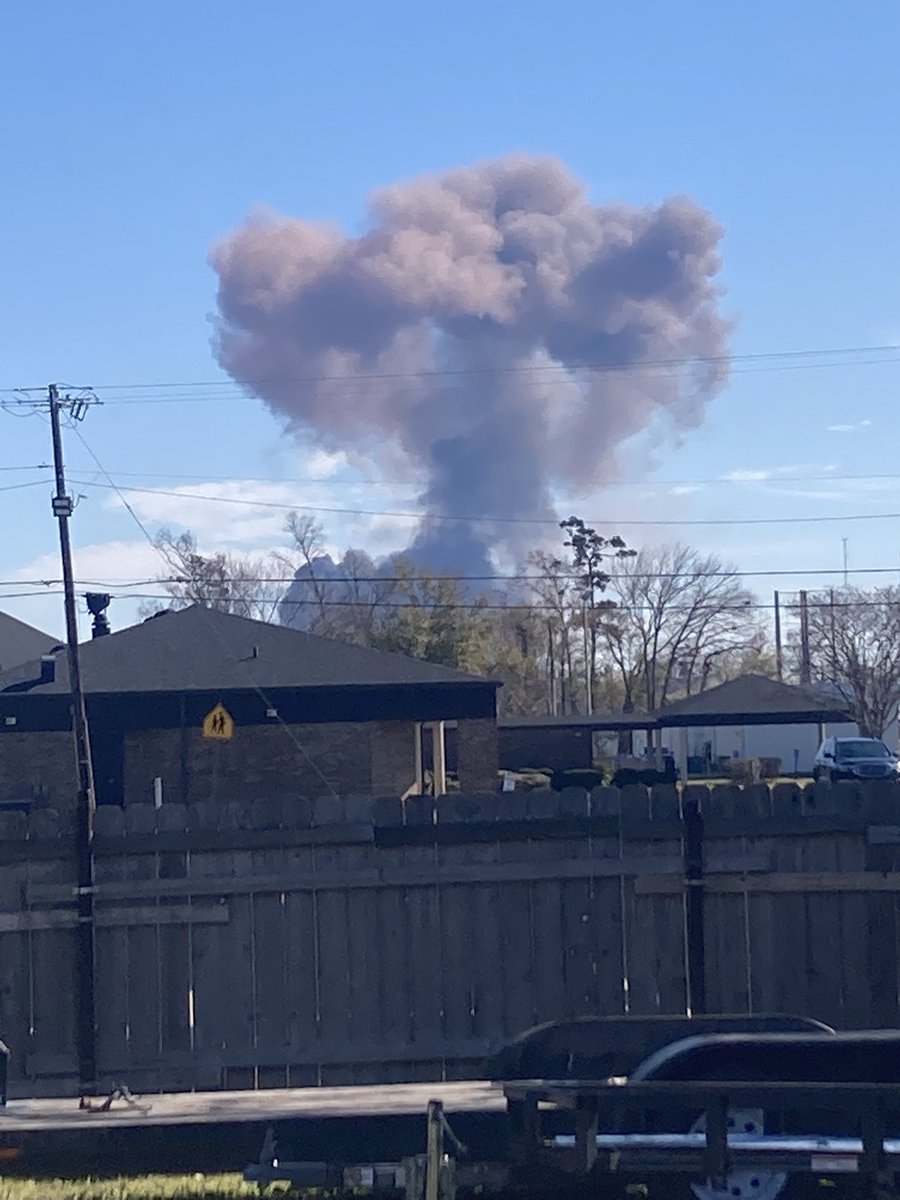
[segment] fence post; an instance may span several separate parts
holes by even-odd
[[[427,1114],[427,1165],[425,1195],[425,1200],[440,1200],[441,1189],[440,1185],[444,1156],[443,1135],[444,1131],[443,1118],[443,1107],[440,1101],[433,1100],[428,1103]]]
[[[699,798],[689,797],[684,800],[683,813],[684,841],[684,869],[686,897],[687,987],[688,1010],[692,1016],[706,1013],[706,986],[704,908],[703,816]]]

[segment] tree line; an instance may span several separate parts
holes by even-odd
[[[350,551],[340,562],[339,577],[325,570],[324,533],[317,521],[293,512],[285,523],[286,547],[260,556],[202,553],[193,534],[161,530],[156,543],[173,573],[165,585],[169,608],[200,604],[243,616],[288,624],[320,635],[419,658],[503,681],[502,702],[505,712],[575,714],[602,710],[651,711],[677,696],[690,694],[749,670],[771,672],[775,660],[753,599],[731,566],[684,545],[668,545],[634,551],[618,537],[606,538],[575,516],[561,523],[559,553],[536,548],[514,579],[477,582],[435,573],[402,554],[379,566],[363,551]]]
[[[198,604],[254,619],[277,621],[327,637],[415,657],[502,681],[501,702],[504,713],[561,715],[603,711],[655,711],[672,701],[750,672],[776,677],[777,667],[768,614],[734,568],[719,557],[679,543],[633,549],[617,536],[604,536],[575,515],[560,523],[558,549],[535,548],[515,577],[479,582],[433,572],[402,554],[378,565],[363,551],[349,551],[336,568],[326,556],[323,528],[316,520],[293,512],[285,523],[285,547],[259,556],[201,552],[193,534],[161,530],[156,543],[173,573],[165,585],[169,608]],[[848,709],[863,733],[880,737],[895,716],[900,698],[900,588],[844,588],[808,596],[805,638],[796,620],[786,639],[785,660],[792,678],[808,682]]]

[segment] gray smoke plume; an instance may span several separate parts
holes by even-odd
[[[708,213],[684,198],[647,208],[590,204],[579,181],[558,160],[514,156],[390,187],[374,196],[368,232],[351,239],[336,229],[285,218],[253,220],[212,248],[211,262],[219,277],[218,358],[223,367],[299,432],[312,433],[323,446],[396,456],[398,449],[424,476],[424,519],[411,548],[418,560],[434,568],[488,574],[494,549],[517,555],[542,532],[527,520],[555,518],[551,490],[562,485],[569,494],[613,480],[620,448],[638,433],[672,437],[700,422],[707,402],[724,380],[727,326],[718,310],[719,228]]]

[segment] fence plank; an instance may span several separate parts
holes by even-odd
[[[319,1022],[319,1039],[326,1046],[344,1046],[349,1044],[351,1034],[350,959],[347,900],[347,890],[317,890],[316,902],[319,978],[320,993],[323,998]],[[316,869],[324,876],[334,873],[342,874],[339,847],[323,846],[315,849]],[[332,1067],[322,1058],[321,1079],[323,1084],[333,1085],[350,1084],[352,1080],[352,1068]]]
[[[501,990],[502,1001],[502,1037],[509,1039],[534,1025],[535,1000],[534,995],[535,969],[530,889],[527,881],[510,881],[500,885],[498,907],[494,918],[501,932],[501,964],[504,986]],[[531,860],[533,841],[521,842],[497,842],[495,851],[500,862]],[[497,1038],[501,1035],[494,1033],[492,1037]]]
[[[744,892],[762,894],[800,895],[806,893],[900,893],[900,870],[889,870],[882,874],[872,872],[809,871],[781,869],[768,874],[748,875],[743,874],[708,876],[706,880],[706,891],[715,894],[736,894]],[[649,874],[643,877],[636,877],[632,886],[635,894],[641,896],[676,896],[682,892],[681,876]],[[783,850],[796,859],[794,852],[802,847],[800,839],[784,844]]]
[[[289,1038],[287,962],[286,893],[259,893],[252,896],[253,950],[252,979],[257,1078],[256,1086],[263,1088],[286,1086],[288,1080]],[[275,848],[251,851],[253,874],[269,874],[282,865],[282,852]]]
[[[897,894],[883,894],[873,887],[867,899],[867,920],[865,928],[866,958],[866,976],[870,990],[870,1023],[876,1027],[890,1027],[896,1024],[898,1007],[898,980],[900,925]],[[898,847],[883,835],[879,841],[872,840],[866,850],[866,865],[873,882],[898,878]],[[867,816],[874,827],[883,826],[896,816],[896,803],[890,789],[871,789],[867,797]]]
[[[45,1055],[57,1060],[61,1073],[55,1081],[57,1091],[77,1090],[77,1058],[73,999],[76,994],[76,932],[71,929],[37,930],[24,936],[28,944],[31,978],[31,1022],[30,1055]],[[28,871],[29,882],[39,880],[41,885],[64,885],[71,891],[74,879],[73,864],[59,859],[30,864]]]
[[[669,855],[677,864],[679,887],[676,891],[651,893],[637,888],[642,872],[624,879],[624,907],[627,968],[628,1012],[641,1015],[685,1013],[687,1004],[687,983],[683,884],[683,852],[680,838],[658,843],[647,840],[639,822],[633,821],[623,810],[622,827],[622,861],[644,862],[646,871],[652,870],[652,859],[660,853]]]
[[[107,883],[97,893],[104,900],[157,899],[221,894],[226,888],[232,896],[299,890],[342,892],[351,889],[427,886],[436,884],[481,884],[550,879],[586,879],[598,874],[611,877],[621,875],[637,876],[649,871],[660,873],[679,871],[682,862],[678,853],[656,853],[655,845],[648,845],[643,855],[593,863],[577,860],[566,861],[558,843],[552,843],[551,867],[528,861],[499,862],[491,841],[486,855],[479,854],[477,846],[468,847],[465,862],[436,877],[433,841],[409,847],[410,863],[385,866],[372,865],[353,873],[325,865],[339,852],[332,846],[318,847],[317,870],[304,875],[292,876],[280,871],[277,875],[254,876],[247,870],[243,875],[195,879],[190,877],[164,878],[136,885],[130,890],[124,885]],[[71,890],[64,887],[35,885],[28,890],[29,903],[58,905],[71,902]],[[715,870],[763,871],[768,864],[758,855],[750,855],[744,859],[713,864]],[[416,849],[426,852],[415,857]]]
[[[222,1086],[225,1080],[223,1066],[228,1060],[229,1052],[246,1043],[240,1026],[236,1037],[235,1027],[240,1018],[243,991],[249,970],[246,962],[239,962],[236,953],[234,919],[234,900],[228,887],[224,886],[217,895],[210,894],[213,901],[218,901],[229,913],[228,925],[200,926],[194,928],[191,943],[194,1029],[193,1042],[198,1087]],[[192,852],[189,861],[190,880],[202,881],[212,876],[224,881],[234,876],[236,856],[228,851]],[[211,1068],[203,1064],[217,1058],[221,1065]]]
[[[10,1051],[8,1068],[10,1087],[15,1087],[26,1077],[26,1060],[31,1051],[32,1005],[32,968],[33,960],[30,933],[19,930],[4,930],[0,927],[0,1036]],[[0,868],[0,901],[4,909],[18,909],[23,902],[28,867],[24,863]]]
[[[373,894],[381,958],[377,985],[379,1000],[380,1028],[381,1038],[386,1054],[382,1078],[384,1082],[401,1082],[407,1077],[406,1068],[400,1065],[404,1056],[404,1050],[411,1045],[413,1034],[413,1010],[412,965],[408,944],[407,916],[408,908],[408,893],[398,886],[378,890]],[[403,853],[398,849],[388,851],[393,861]]]
[[[704,900],[706,1005],[709,1013],[753,1013],[754,1007],[750,925],[750,899],[746,886],[734,895],[717,893],[715,876],[705,882],[708,892]],[[711,806],[716,814],[716,820],[705,825],[704,858],[710,863],[747,856],[758,847],[758,839],[751,839],[740,827],[746,822],[769,819],[771,800],[768,787],[758,785],[745,788],[725,787],[712,790]],[[736,829],[738,835],[733,837],[710,835],[710,828],[723,830],[722,817]]]
[[[94,906],[95,928],[95,999],[98,1079],[110,1081],[115,1074],[115,1063],[127,1063],[129,1055],[129,994],[130,990],[129,929],[127,925],[113,925],[104,919],[113,914],[104,911],[104,906],[99,903]],[[124,857],[116,856],[95,863],[95,879],[98,884],[108,881],[119,881],[127,878],[128,864]],[[152,920],[154,909],[144,911]],[[70,913],[57,913],[51,915],[70,917]],[[50,914],[34,913],[35,918]]]
[[[381,1006],[385,1001],[392,1002],[391,992],[374,986],[381,969],[381,950],[378,940],[377,892],[370,890],[351,890],[346,895],[346,909],[349,967],[349,1045],[359,1060],[353,1071],[353,1083],[360,1084],[379,1082],[378,1069],[363,1060],[381,1040]],[[342,865],[350,872],[364,868],[368,852],[365,848],[346,846],[341,849]],[[435,987],[439,987],[439,980],[434,980]]]
[[[439,917],[440,911],[437,887],[415,889],[407,893],[407,918],[409,925],[410,979],[412,996],[411,1021],[413,1032],[413,1043],[419,1051],[411,1079],[418,1080],[439,1079],[443,1077],[443,1057],[428,1059],[425,1047],[430,1044],[443,1046],[441,1006],[442,949]]]
[[[128,996],[128,1084],[136,1090],[155,1090],[169,1083],[158,1069],[161,1050],[161,972],[158,923],[128,928],[127,952],[129,977]],[[125,873],[131,885],[139,886],[144,882],[156,881],[157,875],[157,860],[154,854],[125,856]],[[102,908],[102,900],[97,907]]]
[[[473,1032],[475,1037],[499,1044],[505,1038],[505,1022],[503,989],[496,986],[497,975],[504,961],[503,941],[504,931],[498,918],[500,906],[501,887],[498,883],[485,881],[471,888],[472,939],[471,952],[473,969],[472,988]],[[486,865],[496,863],[499,856],[499,847],[495,843],[472,847],[478,862]],[[486,872],[486,880],[496,879],[492,872]]]

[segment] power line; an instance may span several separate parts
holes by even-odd
[[[637,486],[647,488],[689,486],[751,486],[755,484],[775,485],[784,483],[897,481],[900,485],[900,472],[838,474],[834,473],[802,474],[781,474],[762,470],[755,472],[749,469],[746,473],[736,470],[732,475],[694,478],[668,478],[616,479],[596,481],[596,486],[611,490],[624,486]],[[260,483],[275,486],[355,487],[374,486],[424,488],[428,484],[426,479],[376,478],[361,476],[357,478],[312,476],[276,478],[257,476],[213,475],[206,473],[190,473],[118,470],[113,468],[116,478],[179,480],[215,483]],[[44,469],[44,464],[33,467],[4,467],[0,470],[12,471]],[[75,467],[76,471],[88,469]]]
[[[9,492],[31,488],[43,485],[48,482],[46,478],[41,478],[35,480],[9,485],[0,486],[0,492]]]
[[[298,752],[319,777],[328,792],[336,797],[337,793],[325,774],[291,728],[278,713],[270,698],[255,680],[249,667],[245,662],[244,668],[249,684],[267,707],[276,713],[276,721]],[[165,556],[122,492],[76,426],[76,431],[81,442],[101,473],[105,476],[110,487],[114,489],[130,515],[150,545],[164,561]],[[215,624],[211,622],[206,623],[226,654],[230,648]]]
[[[195,501],[289,511],[299,511],[344,516],[369,517],[389,517],[406,520],[450,523],[520,525],[539,527],[559,527],[559,519],[475,514],[471,515],[364,509],[257,500],[226,496],[214,496],[163,489],[127,487],[128,494],[153,495]],[[588,523],[620,527],[679,527],[754,526],[895,520],[900,518],[900,512],[754,518],[614,519],[591,518]],[[82,487],[107,488],[119,492],[115,485],[88,480],[75,480]]]
[[[900,355],[900,344],[883,343],[872,346],[846,346],[792,350],[768,350],[747,354],[728,354],[681,356],[677,358],[649,359],[639,362],[626,361],[608,362],[587,361],[564,365],[557,362],[524,362],[501,367],[450,367],[432,371],[406,371],[374,372],[354,377],[319,374],[312,376],[272,376],[264,378],[242,380],[233,384],[239,388],[256,388],[267,385],[297,383],[343,383],[366,379],[379,380],[489,376],[495,374],[537,374],[562,371],[568,374],[579,371],[600,373],[624,371],[642,371],[651,368],[697,366],[729,366],[770,362],[788,362],[803,359],[823,359],[876,354]],[[218,388],[232,384],[228,378],[178,380],[166,383],[114,383],[94,385],[96,391],[139,391],[198,388]],[[20,395],[42,390],[37,388],[11,388],[2,390]]]
[[[439,573],[414,576],[361,575],[329,576],[242,576],[240,582],[254,584],[288,584],[297,582],[328,586],[388,583],[396,584],[448,582],[517,583],[532,583],[582,580],[584,574],[569,568],[550,575],[525,573],[469,575]],[[610,581],[637,580],[641,581],[727,579],[836,576],[845,574],[844,568],[797,568],[791,569],[782,568],[769,570],[727,570],[704,572],[611,572],[606,576]],[[135,580],[75,580],[78,587],[107,589],[128,588],[157,585],[186,584],[192,582],[188,576],[173,575]],[[62,581],[58,579],[15,579],[0,581],[0,586],[52,587]],[[849,575],[898,575],[898,567],[847,568]]]
[[[729,475],[712,477],[646,478],[613,479],[596,482],[596,486],[611,490],[624,486],[645,488],[674,487],[751,486],[759,483],[769,486],[794,483],[879,482],[900,482],[900,472],[786,474],[748,469],[744,474],[739,469]],[[158,471],[128,471],[113,469],[118,478],[177,480],[216,483],[259,483],[274,486],[301,486],[362,488],[367,486],[424,488],[428,484],[426,479],[376,478],[362,476],[355,478],[339,478],[318,476],[274,478],[270,476],[220,475]],[[0,472],[50,471],[52,465],[44,463],[20,466],[0,466]],[[75,466],[74,471],[81,472],[90,468]],[[125,490],[138,490],[130,486]],[[191,493],[181,493],[191,498]]]
[[[308,601],[290,602],[297,609],[334,608],[406,610],[415,611],[460,611],[474,616],[482,612],[559,612],[559,606],[542,602],[532,603],[500,604],[474,601],[470,603],[429,601],[424,603],[386,600],[341,600],[313,599]],[[775,605],[767,602],[749,601],[741,604],[665,605],[665,611],[671,613],[677,612],[738,614],[775,611]],[[865,599],[845,601],[828,599],[810,600],[810,607],[825,609],[884,609],[885,602]],[[175,598],[170,593],[148,592],[132,592],[119,595],[117,599],[172,602]],[[644,613],[652,615],[658,609],[648,605],[641,606],[613,604],[608,609],[611,618],[618,614],[635,615]],[[34,598],[62,594],[61,589],[47,591],[10,593],[0,594],[0,600],[14,598]],[[240,596],[240,604],[251,604],[271,603],[271,596]],[[799,610],[799,603],[783,603],[779,606],[782,611]],[[900,606],[899,601],[891,607]],[[201,608],[211,606],[196,605]]]
[[[607,374],[652,371],[695,366],[725,366],[760,370],[773,370],[833,367],[849,365],[874,365],[900,362],[900,345],[896,344],[873,345],[761,352],[715,356],[677,357],[606,363],[588,361],[576,364],[546,363],[522,363],[490,368],[451,368],[402,372],[373,372],[353,376],[328,374],[269,377],[239,381],[223,378],[189,381],[114,383],[95,385],[95,390],[104,392],[169,391],[177,394],[165,398],[165,402],[197,399],[189,395],[180,397],[179,392],[192,389],[240,389],[247,400],[256,398],[246,394],[248,390],[281,385],[335,383],[355,385],[373,382],[419,381],[426,379],[466,378],[518,374],[533,376],[560,374]],[[22,405],[34,405],[31,394],[42,390],[38,388],[7,388],[0,391],[13,396]],[[891,356],[856,363],[849,361],[829,362],[825,360],[838,358],[844,360],[875,354]],[[152,397],[111,400],[112,404],[151,402]],[[210,402],[233,398],[230,392],[226,394],[217,393],[201,398]]]
[[[73,429],[82,445],[93,461],[97,468],[107,481],[107,485],[115,491],[121,502],[137,525],[142,533],[151,545],[158,551],[155,541],[132,507],[127,498],[120,490],[86,441],[78,426],[74,424]]]

